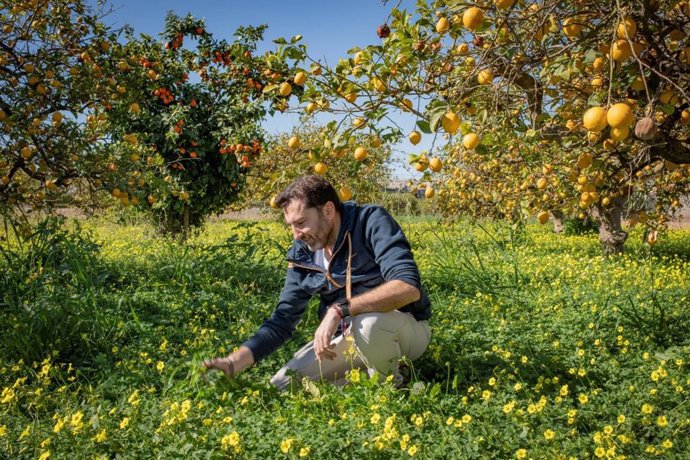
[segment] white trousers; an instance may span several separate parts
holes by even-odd
[[[383,313],[369,313],[353,316],[351,325],[345,334],[332,339],[333,350],[337,355],[333,360],[325,359],[319,362],[316,357],[312,341],[297,351],[292,359],[273,376],[271,383],[281,390],[300,386],[302,378],[327,381],[339,385],[346,384],[345,373],[354,368],[365,369],[371,374],[376,371],[384,377],[392,375],[396,385],[402,384],[402,376],[399,371],[399,362],[402,357],[412,360],[419,358],[427,348],[430,340],[430,329],[428,321],[418,321],[410,314],[396,310]]]

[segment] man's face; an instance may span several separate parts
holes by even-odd
[[[295,239],[301,240],[305,242],[311,251],[322,249],[329,243],[333,229],[333,220],[331,217],[333,204],[329,202],[325,205],[320,207],[307,208],[301,200],[291,200],[287,206],[283,210],[286,223],[291,227]]]

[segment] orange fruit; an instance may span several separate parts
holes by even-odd
[[[624,103],[617,103],[610,107],[606,114],[606,119],[609,125],[614,128],[617,128],[625,126],[628,127],[632,123],[634,119],[634,115],[632,109],[628,104]]]
[[[441,171],[443,167],[443,163],[439,158],[435,157],[430,160],[429,164],[429,168],[434,172],[439,172]]]
[[[301,142],[298,136],[292,136],[288,141],[288,147],[294,149],[296,149],[300,147],[301,146]]]
[[[459,118],[456,113],[451,111],[447,111],[444,115],[442,119],[442,126],[445,131],[449,134],[454,134],[458,129],[461,123]]]
[[[616,142],[623,141],[629,137],[630,130],[629,126],[624,126],[612,128],[610,132],[611,139]]]
[[[314,172],[319,175],[324,175],[327,171],[328,167],[323,162],[319,162],[314,165]]]
[[[410,141],[413,145],[417,145],[421,140],[421,133],[417,131],[414,131],[410,133],[408,137]]]
[[[425,196],[425,198],[430,199],[434,197],[435,196],[435,192],[434,188],[430,187],[427,187],[424,194]]]
[[[621,62],[627,60],[632,54],[631,46],[628,41],[623,39],[619,39],[611,45],[610,54],[611,58],[617,62]]]
[[[477,80],[480,85],[484,85],[489,84],[492,82],[493,78],[493,74],[491,70],[492,69],[484,69],[479,72],[477,76]]]
[[[367,158],[368,154],[368,152],[365,147],[360,146],[355,149],[354,156],[355,160],[360,161],[362,161]]]
[[[342,202],[343,201],[347,201],[351,199],[352,197],[352,193],[351,189],[347,186],[342,186],[339,190],[338,194]]]
[[[483,12],[480,8],[476,7],[471,7],[464,11],[462,18],[463,25],[468,29],[473,31],[479,28],[483,22],[484,16]]]
[[[500,10],[504,10],[510,8],[515,2],[515,0],[495,0],[495,4],[496,8]]]
[[[586,111],[583,117],[583,124],[586,129],[590,131],[596,132],[600,132],[605,128],[607,123],[606,114],[607,112],[605,108],[596,106],[598,107],[592,107]]]
[[[618,25],[616,30],[616,34],[619,39],[623,39],[632,38],[635,34],[637,30],[637,26],[634,20],[629,17],[625,17]]]
[[[292,90],[290,83],[286,82],[284,82],[279,85],[279,94],[282,96],[288,96],[291,94]]]
[[[302,86],[306,83],[307,79],[307,76],[305,72],[297,72],[293,80],[293,82],[297,85]]]
[[[567,37],[572,38],[576,38],[580,36],[584,25],[582,20],[574,17],[566,18],[563,24],[563,32]]]
[[[549,215],[547,211],[542,211],[538,213],[537,218],[538,222],[543,225],[547,223],[549,219]]]
[[[443,17],[441,17],[438,21],[435,26],[436,30],[439,34],[443,34],[447,32],[450,28],[450,24],[447,18]]]
[[[464,136],[462,140],[462,144],[466,149],[470,150],[475,148],[480,144],[481,140],[481,138],[475,133],[469,133]]]

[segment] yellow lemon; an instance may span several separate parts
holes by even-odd
[[[606,114],[607,112],[605,108],[601,107],[592,107],[586,111],[583,117],[583,124],[586,129],[590,131],[596,132],[600,132],[605,128],[607,123]]]

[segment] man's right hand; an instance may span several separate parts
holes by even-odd
[[[254,362],[253,355],[250,349],[245,346],[240,346],[239,348],[228,356],[224,357],[208,359],[203,361],[203,365],[205,369],[212,369],[221,371],[230,379],[235,377],[240,372],[255,363]]]

